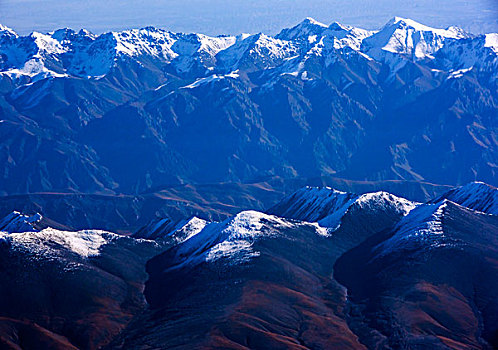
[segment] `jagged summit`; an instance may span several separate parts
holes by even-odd
[[[268,61],[269,64],[258,66],[265,68],[271,68],[284,63],[280,58],[276,60],[272,57],[285,58],[314,49],[315,55],[326,49],[349,47],[380,61],[386,60],[385,52],[412,56],[417,59],[433,57],[434,53],[443,47],[445,40],[457,40],[470,37],[470,35],[455,27],[439,29],[429,27],[409,19],[394,17],[379,31],[369,31],[333,22],[330,27],[309,17],[292,28],[284,29],[274,38],[260,34],[245,36],[224,36],[212,37],[200,34],[173,33],[166,30],[149,26],[144,28],[105,33],[97,36],[82,29],[78,33],[68,28],[60,29],[48,34],[34,32],[28,36],[20,37],[8,27],[0,26],[4,42],[0,42],[0,50],[6,62],[0,68],[3,73],[19,76],[58,77],[71,76],[92,77],[106,75],[120,57],[133,57],[140,60],[146,57],[152,57],[173,65],[180,73],[195,69],[197,61],[204,69],[210,68],[222,70],[252,67],[246,63],[248,52],[260,55],[259,61]],[[488,47],[494,47],[494,37],[487,35],[486,40]],[[318,44],[324,47],[318,51],[313,45]],[[290,45],[277,40],[297,42]],[[235,43],[239,43],[236,49],[229,50]],[[39,67],[33,70],[32,65]],[[215,58],[220,53],[220,59]]]
[[[7,36],[18,37],[18,34],[12,29],[4,25],[0,24],[0,35],[3,36]]]
[[[308,40],[308,36],[320,35],[328,26],[315,20],[312,18],[308,17],[300,23],[293,27],[284,29],[278,34],[277,34],[276,38],[284,40],[290,40],[303,39]]]
[[[21,213],[17,211],[14,211],[8,215],[0,220],[0,231],[11,233],[18,232],[30,232],[38,230],[37,225],[42,219],[42,216],[38,213],[31,215],[26,215]]]
[[[478,176],[491,182],[495,164],[492,115],[497,110],[493,92],[498,72],[498,55],[491,35],[459,39],[442,37],[436,33],[393,26],[393,31],[372,32],[336,24],[324,27],[306,20],[303,25],[319,32],[304,32],[303,39],[285,40],[264,34],[212,37],[199,34],[174,33],[150,27],[96,35],[67,31],[0,39],[0,76],[5,105],[1,132],[12,146],[2,149],[4,160],[9,158],[5,194],[44,191],[55,188],[86,192],[136,193],[165,184],[193,183],[246,182],[262,177],[275,176],[283,178],[333,176],[374,181],[392,179],[423,180],[432,183],[455,183],[476,177],[470,169],[480,169]],[[14,152],[33,141],[34,134],[44,138],[32,156],[38,161],[30,168],[27,152]],[[430,155],[450,152],[465,152],[449,158],[443,168],[440,161],[425,167]],[[229,148],[219,145],[219,129],[230,142]],[[371,164],[371,172],[363,165],[374,161],[376,156],[386,160]],[[131,134],[115,133],[117,123]],[[109,134],[116,149],[112,153],[108,146]],[[402,135],[389,131],[393,123]],[[45,158],[50,181],[45,181]],[[383,136],[378,142],[373,141],[381,130]],[[54,172],[60,162],[65,171]],[[463,115],[476,115],[478,120],[471,120]],[[439,131],[441,122],[451,126]],[[140,154],[148,154],[146,165]],[[46,157],[47,148],[53,157]],[[435,142],[437,134],[442,144]]]

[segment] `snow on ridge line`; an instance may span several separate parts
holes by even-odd
[[[395,71],[403,67],[406,59],[410,59],[416,61],[426,59],[435,60],[435,54],[443,48],[447,43],[460,42],[459,46],[464,45],[466,40],[461,41],[459,40],[475,37],[460,28],[452,26],[445,29],[433,28],[422,24],[412,20],[399,17],[394,17],[380,30],[363,41],[361,51],[378,61],[385,62]],[[468,65],[462,67],[459,63],[461,53],[455,58],[457,62],[453,66],[460,68],[468,68]],[[484,47],[479,47],[480,51]]]
[[[261,239],[277,237],[282,233],[281,229],[303,226],[312,227],[316,234],[322,236],[328,236],[327,230],[314,223],[292,221],[276,216],[252,210],[241,212],[221,222],[208,223],[201,231],[181,243],[172,249],[173,257],[167,270],[174,270],[186,266],[194,266],[203,263],[211,263],[222,259],[229,264],[240,264],[259,256],[260,252],[254,249],[253,244]]]
[[[371,192],[360,195],[354,200],[353,205],[357,205],[361,207],[371,205],[378,205],[385,206],[386,204],[391,205],[398,209],[404,216],[411,212],[415,208],[420,205],[420,203],[409,200],[403,197],[400,197],[385,191],[379,191],[375,192]]]
[[[237,42],[234,36],[225,36],[211,37],[200,34],[194,34],[172,33],[164,30],[147,27],[148,28],[126,30],[119,32],[108,32],[96,36],[86,31],[81,30],[77,33],[71,30],[57,30],[48,34],[34,32],[27,36],[20,37],[16,36],[16,40],[0,36],[0,52],[8,58],[7,68],[3,71],[33,77],[45,72],[44,76],[62,77],[64,73],[84,77],[96,77],[107,73],[110,68],[115,64],[115,59],[120,56],[137,57],[143,55],[155,56],[170,62],[177,57],[203,60],[208,56],[213,56]],[[35,70],[26,68],[27,64],[34,60],[43,66]],[[189,64],[185,62],[178,62],[179,66]],[[18,57],[24,57],[19,61]]]
[[[220,242],[209,249],[205,258],[207,262],[215,261],[221,258],[230,257],[235,255],[236,263],[245,262],[251,258],[259,256],[260,253],[251,248],[255,240],[262,237],[274,236],[279,233],[273,230],[273,227],[266,226],[267,230],[263,233],[263,229],[267,224],[265,221],[278,228],[291,227],[291,224],[280,218],[259,212],[255,211],[243,211],[228,221],[228,225],[224,228],[222,232],[227,235],[227,239]]]
[[[174,237],[177,241],[178,242],[182,242],[187,240],[194,236],[203,230],[205,226],[206,226],[210,223],[209,222],[203,219],[194,216],[179,228],[174,231],[177,232],[182,232],[183,234],[182,238],[178,237]]]
[[[404,216],[419,204],[383,191],[367,193],[359,195],[340,191],[327,187],[311,187],[307,186],[298,190],[292,194],[284,198],[280,203],[269,209],[269,213],[281,216],[308,222],[316,222],[321,226],[333,231],[337,230],[340,226],[342,218],[354,207],[361,207],[372,206],[384,208],[388,207],[392,207]]]
[[[412,28],[416,31],[423,32],[432,32],[445,37],[457,39],[463,38],[465,37],[464,32],[461,28],[455,26],[451,26],[445,29],[441,28],[436,28],[428,26],[408,18],[404,18],[396,16],[389,20],[386,24],[381,30],[391,26],[398,25],[407,26]]]
[[[0,23],[0,34],[4,34],[3,35],[7,34],[13,36],[18,37],[18,34],[11,28]]]
[[[486,213],[477,211],[453,200],[443,197],[435,201],[419,205],[407,215],[403,217],[393,229],[394,234],[390,238],[376,246],[377,258],[380,258],[394,252],[402,250],[419,249],[429,249],[441,247],[454,247],[460,244],[457,240],[446,234],[443,227],[443,219],[449,204],[462,209],[477,212],[483,215],[491,215]],[[488,186],[486,184],[481,185]]]
[[[396,196],[386,191],[379,191],[375,192],[371,192],[359,195],[346,202],[344,206],[340,208],[336,211],[317,222],[320,226],[329,228],[329,230],[334,231],[338,230],[341,227],[342,219],[351,209],[356,207],[363,208],[372,206],[376,209],[382,208],[391,207],[404,217],[408,214],[420,204],[409,200],[405,198]]]
[[[18,211],[13,211],[2,219],[0,221],[0,231],[11,233],[17,232],[36,231],[34,225],[41,221],[43,217],[38,213],[30,216],[23,214]]]
[[[174,248],[172,260],[166,270],[174,270],[186,266],[193,266],[207,262],[214,262],[221,259],[230,264],[240,264],[259,256],[260,252],[254,249],[253,244],[260,239],[276,237],[282,233],[281,229],[303,226],[312,226],[317,235],[328,237],[337,227],[332,228],[319,221],[315,222],[300,220],[287,219],[276,215],[249,210],[240,213],[221,222],[206,223],[199,232],[197,232]],[[384,205],[383,201],[391,203],[398,208],[401,214],[405,215],[415,208],[418,204],[385,192],[380,191],[361,195],[355,195],[343,205],[342,215],[355,204],[359,206],[374,204]],[[299,191],[307,191],[348,195],[347,192],[336,191],[331,188],[319,188],[305,187]]]
[[[248,37],[240,36],[219,36],[213,37],[201,34],[194,34],[174,33],[163,29],[151,27],[147,27],[139,29],[134,29],[104,33],[96,36],[87,31],[81,30],[77,33],[69,29],[62,29],[46,34],[34,32],[20,39],[31,38],[37,47],[48,55],[62,55],[72,51],[78,59],[90,56],[87,49],[95,43],[99,44],[92,49],[93,55],[100,49],[108,53],[112,51],[119,55],[135,56],[145,54],[160,56],[164,59],[171,60],[176,57],[191,56],[196,52],[204,52],[210,56],[214,56],[239,42],[244,42]],[[467,36],[463,31],[454,27],[446,29],[438,29],[429,27],[409,19],[396,17],[390,21],[379,32],[369,31],[358,28],[343,25],[335,22],[328,26],[310,18],[306,19],[294,27],[285,29],[277,36],[271,37],[260,34],[250,35],[249,37],[277,40],[286,31],[295,31],[300,28],[305,31],[299,34],[309,39],[313,36],[326,37],[330,35],[332,39],[321,41],[316,38],[309,42],[328,43],[337,48],[348,46],[356,50],[360,50],[360,45],[363,39],[382,34],[383,30],[391,25],[405,24],[409,27],[422,32],[432,32],[443,37],[462,38]],[[487,34],[484,46],[498,50],[498,33]],[[424,48],[416,52],[421,57],[426,55],[425,50],[430,55],[435,48]],[[24,71],[19,64],[16,68],[28,75],[38,74],[35,72]],[[0,25],[1,29],[6,33],[15,33],[9,28]],[[266,42],[269,51],[276,55],[274,47]],[[389,46],[384,46],[385,50],[399,52]],[[339,30],[350,34],[331,34]],[[318,32],[312,31],[314,27],[319,28]],[[102,74],[94,73],[89,76],[98,76]],[[435,43],[436,49],[441,43]],[[80,39],[86,37],[86,41]]]
[[[449,201],[445,199],[439,202],[423,204],[419,206],[403,217],[394,228],[394,235],[374,248],[378,251],[378,258],[400,249],[408,249],[417,247],[418,244],[422,243],[428,248],[441,246],[444,238],[444,232],[442,226],[442,217]]]
[[[4,234],[1,238],[10,245],[11,249],[20,249],[28,251],[29,253],[39,257],[48,258],[60,256],[61,252],[57,247],[62,247],[66,250],[70,251],[84,258],[87,258],[99,255],[101,247],[109,242],[114,238],[120,236],[109,232],[98,230],[64,231],[51,228],[47,228],[40,231],[30,232],[21,232],[8,234]]]
[[[205,263],[212,263],[223,259],[224,263],[232,265],[241,264],[260,256],[260,252],[253,247],[254,243],[264,238],[275,238],[282,234],[281,229],[301,227],[311,227],[318,236],[326,237],[330,236],[330,231],[317,223],[289,220],[277,216],[251,210],[238,213],[222,222],[209,223],[199,232],[172,249],[174,255],[167,270],[172,271],[187,266],[193,266]]]

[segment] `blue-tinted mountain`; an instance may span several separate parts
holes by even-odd
[[[3,26],[0,32],[0,162],[4,165],[0,190],[4,194],[23,194],[37,192],[125,193],[136,194],[162,186],[190,183],[253,182],[262,177],[303,178],[334,176],[360,181],[400,180],[459,185],[478,179],[496,185],[496,142],[498,34],[473,35],[455,27],[444,29],[431,28],[411,20],[396,17],[377,31],[369,31],[336,23],[325,25],[309,19],[272,37],[263,34],[211,37],[200,34],[175,33],[152,27],[95,35],[83,30],[60,29],[48,34],[36,33],[23,37]]]

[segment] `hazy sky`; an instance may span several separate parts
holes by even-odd
[[[395,15],[410,18],[431,26],[442,27],[457,25],[473,32],[498,32],[498,0],[333,0],[257,0],[253,1],[235,0],[52,0],[0,0],[0,23],[11,27],[21,34],[25,34],[34,30],[45,32],[64,27],[70,27],[74,29],[86,28],[95,33],[128,28],[136,28],[151,25],[175,31],[190,32],[199,32],[207,34],[230,34],[262,32],[270,34],[274,34],[284,27],[288,27],[297,23],[309,16],[325,23],[336,21],[369,29],[377,29]]]

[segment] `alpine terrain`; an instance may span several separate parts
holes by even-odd
[[[334,23],[328,26],[308,18],[293,28],[283,29],[275,38],[263,34],[211,37],[200,34],[173,33],[152,27],[94,35],[84,30],[77,32],[67,29],[21,36],[6,27],[0,28],[0,159],[3,165],[0,192],[4,195],[44,192],[117,193],[134,195],[170,185],[260,181],[264,177],[305,178],[328,176],[364,181],[410,180],[441,184],[461,185],[477,179],[496,184],[497,154],[497,130],[498,34],[474,35],[458,28],[434,29],[410,20],[396,17],[377,31],[369,31]]]
[[[358,195],[324,187],[305,187],[286,197],[265,212],[246,210],[217,223],[195,217],[175,222],[165,219],[149,223],[130,237],[97,230],[69,231],[48,226],[51,222],[40,215],[29,216],[14,211],[0,222],[0,345],[7,349],[334,349],[492,349],[498,347],[498,189],[483,183],[474,182],[454,189],[426,203],[414,202],[383,191]]]
[[[456,27],[434,28],[397,16],[376,31],[336,23],[325,25],[310,18],[273,36],[256,34],[210,36],[194,33],[176,33],[153,27],[98,34],[66,28],[23,36],[0,24],[0,325],[0,349],[138,349],[498,349],[498,188],[498,33],[473,34]]]

